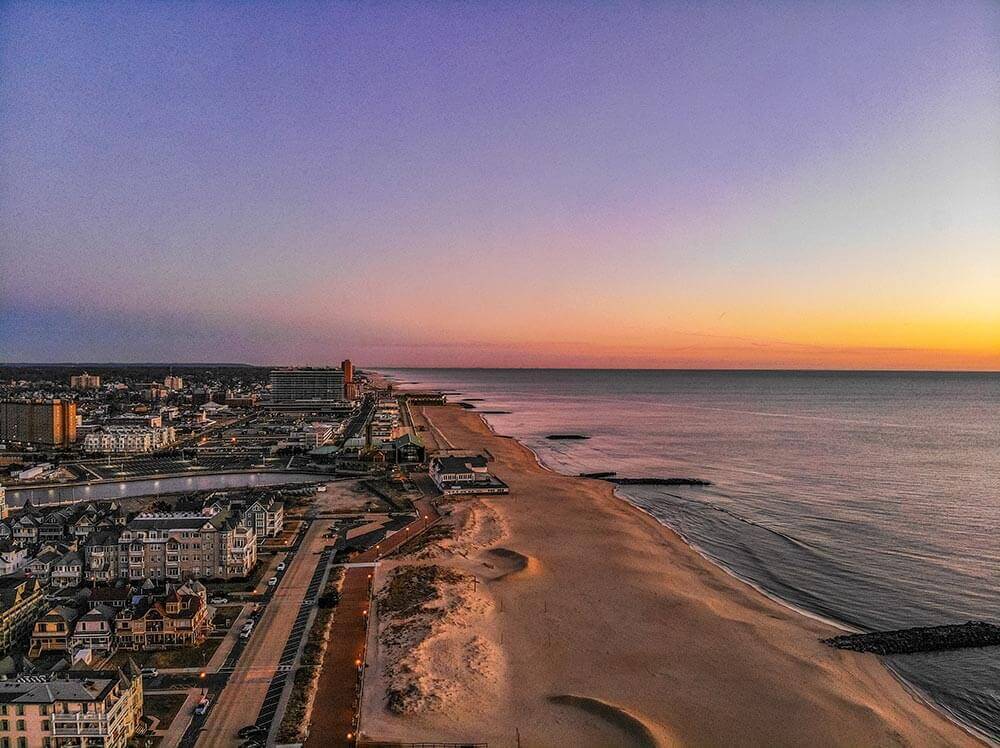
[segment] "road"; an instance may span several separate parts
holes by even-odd
[[[359,664],[364,662],[367,636],[367,618],[371,600],[370,580],[373,571],[371,565],[432,525],[440,518],[428,497],[414,502],[419,514],[416,520],[367,551],[355,555],[345,569],[340,599],[332,621],[329,640],[331,644],[326,651],[320,675],[315,703],[322,706],[313,709],[309,735],[305,744],[306,748],[328,748],[334,746],[353,746],[361,695],[360,691]]]
[[[242,727],[256,722],[273,676],[277,673],[288,635],[296,621],[320,558],[320,554],[328,543],[323,537],[326,525],[315,521],[307,531],[298,550],[285,572],[272,598],[267,605],[247,645],[205,722],[198,744],[199,748],[211,748],[215,746],[230,746],[238,742],[236,733]]]
[[[160,734],[160,741],[158,745],[162,748],[174,748],[178,745],[192,718],[193,711],[202,697],[202,691],[198,688],[192,688],[187,691],[186,699],[167,729]],[[176,694],[178,691],[160,691],[154,690],[145,692],[149,694]]]

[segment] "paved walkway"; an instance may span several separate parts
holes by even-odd
[[[360,710],[360,664],[364,662],[367,633],[367,622],[371,599],[370,582],[373,570],[369,565],[391,552],[435,523],[440,517],[428,498],[415,501],[419,518],[367,551],[355,555],[345,567],[340,599],[331,624],[329,642],[320,676],[306,748],[326,748],[334,746],[353,746],[356,728],[356,717]]]

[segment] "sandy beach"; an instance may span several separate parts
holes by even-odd
[[[447,405],[414,411],[415,422],[426,424],[427,446],[483,451],[492,456],[491,471],[510,485],[510,495],[445,501],[443,525],[404,554],[380,566],[377,577],[377,629],[372,627],[361,727],[362,737],[371,740],[488,742],[491,746],[726,745],[936,746],[979,745],[978,741],[910,694],[875,657],[830,649],[818,641],[836,630],[774,602],[702,558],[670,530],[613,495],[610,484],[558,475],[539,466],[533,454],[514,440],[494,434],[475,412]]]

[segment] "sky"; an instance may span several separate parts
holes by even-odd
[[[70,3],[0,2],[0,362],[231,362],[318,365],[349,358],[368,366],[461,366],[954,369],[1000,370],[1000,2],[976,2],[409,3],[231,2]]]

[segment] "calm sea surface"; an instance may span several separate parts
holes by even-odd
[[[450,399],[477,398],[476,409],[512,411],[485,416],[497,431],[520,438],[550,467],[569,474],[612,469],[620,476],[689,476],[713,481],[709,488],[625,487],[619,493],[678,531],[705,554],[739,576],[797,607],[859,629],[875,629],[982,620],[1000,622],[1000,374],[734,372],[408,369],[386,371],[400,382],[459,392]],[[1000,741],[1000,648],[890,657],[893,668],[954,714]],[[558,432],[587,434],[587,441],[549,441],[544,436]]]

